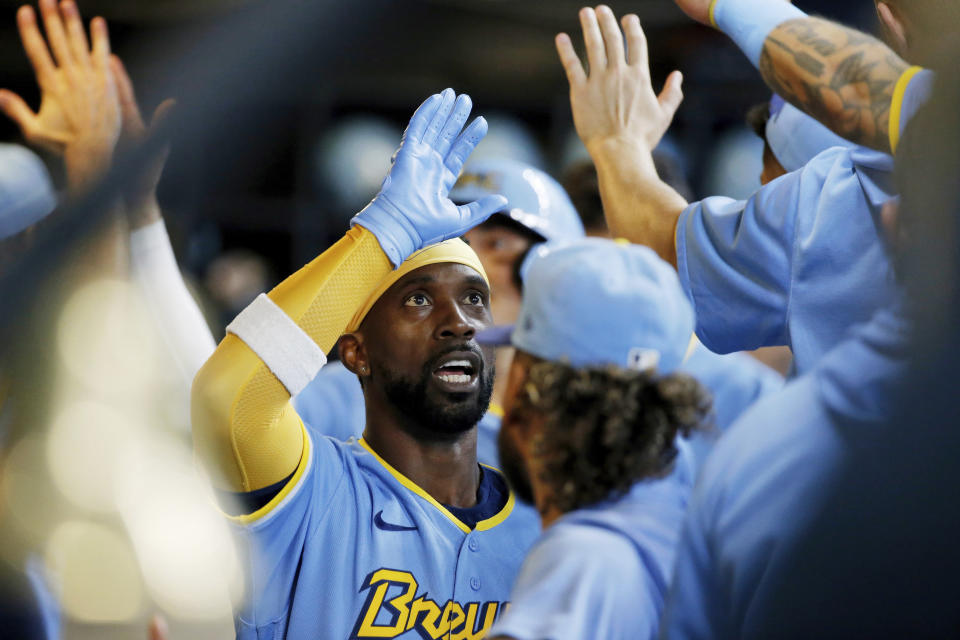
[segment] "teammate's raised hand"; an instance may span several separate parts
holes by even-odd
[[[351,221],[372,232],[393,264],[398,267],[411,253],[431,244],[461,235],[507,204],[503,196],[488,196],[469,204],[457,206],[447,197],[467,158],[486,133],[488,123],[480,116],[464,129],[472,107],[471,99],[465,94],[457,96],[451,88],[441,93],[431,96],[416,111],[404,133],[389,173],[384,181],[379,194]]]
[[[39,5],[47,37],[46,42],[38,29],[35,11],[29,6],[21,7],[16,16],[23,46],[34,69],[41,92],[41,104],[38,112],[34,113],[21,97],[7,90],[0,90],[0,109],[15,121],[28,141],[64,157],[71,185],[76,186],[99,174],[108,165],[121,131],[121,116],[115,81],[110,69],[110,46],[106,23],[100,16],[90,22],[90,44],[74,0],[65,0],[58,6],[55,0],[40,0]]]
[[[611,8],[601,4],[597,9],[584,8],[579,13],[589,64],[589,76],[575,51],[569,35],[562,33],[556,37],[556,46],[570,84],[570,92],[574,121],[578,134],[588,148],[610,142],[644,143],[651,150],[667,130],[682,99],[681,74],[676,71],[671,74],[659,96],[654,93],[650,77],[646,39],[637,16],[632,14],[624,17],[622,21],[626,37],[626,49],[621,31]]]

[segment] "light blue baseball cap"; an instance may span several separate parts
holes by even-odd
[[[57,196],[50,176],[42,160],[33,152],[25,147],[14,144],[0,144],[0,240],[14,236],[45,217],[57,207]]]
[[[531,260],[525,277],[523,302],[516,326],[495,327],[477,334],[477,341],[483,344],[512,346],[542,359],[567,362],[573,367],[614,365],[641,370],[654,368],[661,373],[671,373],[684,362],[694,330],[694,312],[682,289],[676,271],[649,248],[624,242],[597,238],[588,238],[558,246],[544,245]]]
[[[547,173],[530,165],[505,158],[486,158],[469,163],[448,196],[455,202],[472,202],[486,195],[499,194],[508,199],[507,208],[497,213],[511,219],[532,231],[546,241],[556,241],[578,239],[586,235],[579,216],[569,197],[561,185]]]
[[[785,101],[781,96],[774,94],[770,102],[770,115],[766,127],[766,139],[775,157],[788,173],[802,168],[811,160],[824,151],[833,147],[854,148],[855,144],[837,135],[816,120]]]

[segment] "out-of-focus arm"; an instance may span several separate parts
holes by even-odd
[[[158,323],[158,327],[170,352],[176,361],[181,374],[189,386],[197,372],[214,351],[216,345],[211,332],[197,304],[186,287],[176,261],[163,220],[161,219],[130,233],[131,268],[133,279],[144,295],[145,299]]]

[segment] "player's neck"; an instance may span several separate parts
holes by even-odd
[[[420,487],[441,504],[467,509],[476,505],[480,476],[477,454],[476,427],[451,440],[425,442],[418,439],[403,429],[369,421],[363,435],[365,440],[376,453],[395,469]]]

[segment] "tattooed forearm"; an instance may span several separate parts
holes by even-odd
[[[889,117],[894,87],[908,66],[884,44],[870,36],[825,20],[814,18],[803,18],[782,24],[767,37],[760,61],[760,72],[769,86],[785,99],[817,119],[842,136],[863,145],[889,152]]]

